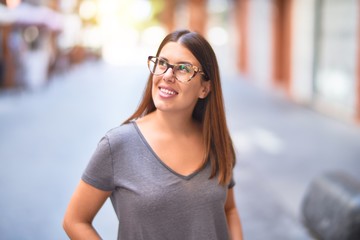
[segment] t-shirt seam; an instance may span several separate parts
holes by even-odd
[[[115,181],[114,176],[115,178],[114,169],[114,161],[113,157],[112,150],[108,135],[105,135],[105,137],[107,141],[109,147],[110,155],[111,162],[112,172],[112,187],[115,188]]]

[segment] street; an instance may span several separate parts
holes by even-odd
[[[0,239],[68,239],[62,228],[62,220],[66,207],[86,165],[100,138],[110,129],[122,123],[135,109],[138,104],[148,76],[145,58],[143,65],[137,64],[129,66],[110,66],[103,62],[86,62],[54,77],[43,88],[30,91],[23,90],[0,93],[0,186],[2,190],[0,201]],[[223,87],[228,123],[238,157],[234,174],[236,183],[235,187],[236,199],[243,226],[244,235],[246,240],[312,239],[301,221],[301,201],[311,180],[327,171],[342,170],[357,177],[360,167],[360,127],[353,124],[330,118],[311,109],[286,100],[284,96],[256,86],[249,79],[245,79],[232,71],[228,71],[229,65],[223,64],[222,73]],[[117,219],[108,200],[96,218],[94,224],[104,239],[116,239],[117,229]]]

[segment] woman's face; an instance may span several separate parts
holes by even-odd
[[[210,90],[210,81],[204,81],[201,74],[197,73],[195,77],[189,82],[185,83],[178,81],[173,73],[173,69],[169,68],[163,75],[153,75],[152,90],[152,96],[157,110],[176,113],[192,114],[195,105],[199,98],[205,98]],[[197,67],[201,70],[203,69],[198,61],[190,51],[178,42],[168,42],[162,49],[159,55],[160,58],[165,59],[169,64],[189,63]]]

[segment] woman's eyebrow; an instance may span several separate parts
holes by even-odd
[[[188,64],[193,65],[191,62],[182,61],[180,62],[176,63],[178,64]]]
[[[168,62],[170,61],[166,58],[161,56],[160,56],[158,57],[160,58]]]
[[[181,62],[172,63],[175,64],[187,64],[194,65],[190,62],[186,61],[179,61]],[[160,56],[158,57],[168,62],[169,63],[170,63],[168,59],[165,57]]]

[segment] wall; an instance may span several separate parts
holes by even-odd
[[[272,65],[271,61],[272,33],[271,22],[272,18],[271,5],[272,7],[271,1],[265,0],[249,0],[249,5],[248,34],[249,38],[248,39],[249,44],[248,55],[249,70],[248,75],[250,80],[261,86],[268,87],[271,83],[271,69]]]
[[[292,20],[293,24],[292,29],[292,59],[291,72],[292,80],[290,87],[291,94],[294,100],[304,103],[308,103],[311,102],[313,92],[314,58],[314,42],[315,36],[314,37],[315,26],[315,0],[293,0],[293,5],[292,12],[293,10]]]

